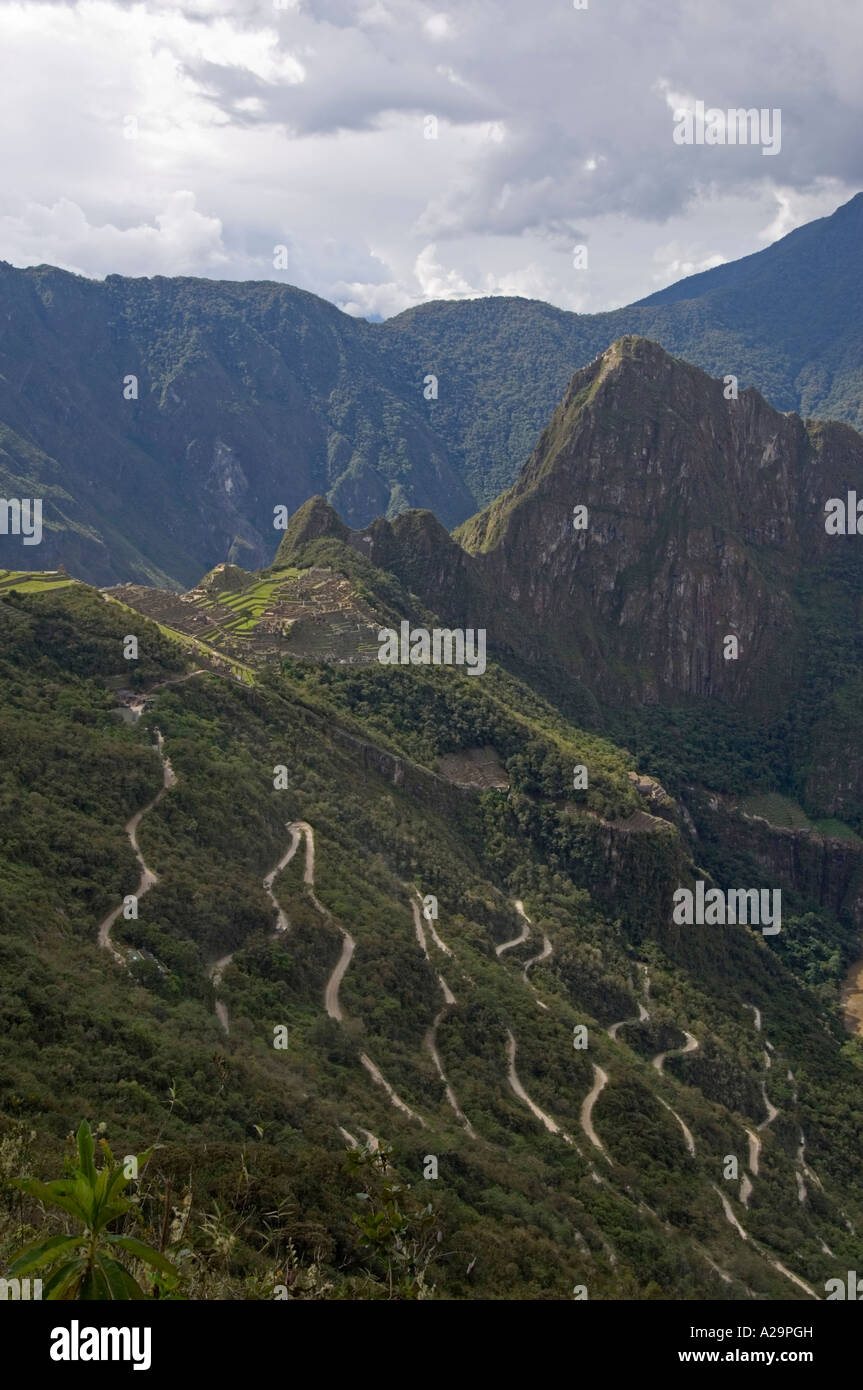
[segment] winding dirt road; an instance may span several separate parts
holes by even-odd
[[[742,1240],[751,1244],[768,1263],[790,1281],[814,1299],[819,1300],[819,1295],[802,1279],[789,1270],[777,1259],[761,1247],[758,1242],[753,1240],[741,1225],[734,1213],[727,1198],[716,1185],[711,1184],[719,1197],[727,1220],[735,1229]]]
[[[339,1000],[339,988],[349,965],[355,948],[354,938],[340,924],[336,924],[342,933],[343,942],[341,954],[325,986],[324,1005],[327,1015],[336,1022],[342,1022],[344,1017]],[[288,827],[297,844],[301,835],[305,838],[306,851],[303,878],[310,900],[320,915],[328,922],[334,922],[332,916],[319,900],[315,892],[315,850],[314,831],[308,822],[292,822]],[[295,843],[283,862],[286,863],[296,848]]]
[[[453,953],[450,947],[444,943],[436,931],[432,918],[425,918],[434,945],[443,953],[448,956],[452,956]]]
[[[144,816],[155,807],[165,794],[177,781],[169,760],[164,753],[164,741],[160,730],[155,729],[156,741],[155,747],[162,765],[163,777],[163,786],[153,799],[139,811],[134,814],[126,824],[124,829],[141,870],[141,876],[135,895],[138,900],[158,881],[158,875],[147,866],[141,853],[137,838],[137,831]],[[98,943],[100,947],[110,950],[118,963],[125,966],[126,958],[111,941],[111,928],[123,910],[124,903],[122,903],[105,917],[98,926]]]
[[[550,958],[553,952],[552,944],[549,938],[543,932],[542,941],[542,949],[538,954],[532,957],[526,962],[523,972],[523,977],[526,983],[530,983],[527,978],[528,972],[534,965],[541,963]]]
[[[338,998],[340,985],[350,963],[355,947],[354,940],[344,927],[339,927],[343,935],[343,943],[340,957],[326,984],[324,999],[325,1010],[330,1018],[339,1022],[343,1021],[343,1013]]]
[[[290,925],[286,916],[272,890],[275,878],[293,858],[300,843],[300,833],[295,823],[289,823],[287,827],[291,835],[291,842],[289,848],[276,865],[263,879],[263,886],[277,913],[275,933],[279,934],[288,930]],[[216,992],[225,971],[233,959],[235,952],[231,952],[215,961],[208,967],[207,973]],[[216,996],[215,1003],[215,1012],[219,1022],[226,1034],[230,1031],[228,1010],[223,1002]]]
[[[672,1115],[677,1121],[680,1126],[683,1133],[686,1146],[690,1155],[694,1157],[696,1154],[696,1147],[694,1138],[688,1127],[680,1116],[662,1097],[658,1097],[661,1103]]]
[[[754,1018],[754,1024],[756,1031],[760,1032],[762,1025],[762,1018],[760,1009],[756,1006],[750,1003],[746,1003],[742,1006],[752,1011]]]
[[[517,1052],[517,1046],[515,1037],[511,1030],[507,1030],[508,1076],[509,1085],[518,1098],[530,1109],[533,1114],[544,1126],[549,1133],[559,1135],[572,1145],[571,1139],[561,1130],[560,1126],[533,1101],[524,1088],[517,1074],[515,1065]]]
[[[522,918],[524,924],[519,934],[515,937],[495,947],[495,953],[499,957],[505,952],[525,942],[529,938],[531,924],[525,913],[522,900],[516,900],[514,904],[516,911]]]
[[[686,1030],[682,1029],[686,1042],[685,1046],[680,1049],[673,1049],[657,1054],[652,1060],[652,1065],[660,1075],[662,1075],[665,1061],[668,1056],[681,1055],[685,1055],[698,1049],[699,1044],[696,1038]]]
[[[749,1148],[748,1163],[749,1169],[753,1176],[757,1176],[759,1171],[759,1159],[762,1143],[759,1135],[747,1127],[745,1131],[747,1135]]]
[[[300,831],[294,823],[287,825],[291,835],[291,844],[276,866],[263,878],[263,886],[277,913],[276,932],[283,932],[289,930],[289,923],[287,918],[272,890],[274,881],[278,875],[294,857],[300,841]]]
[[[528,972],[533,966],[550,958],[553,953],[553,946],[547,935],[542,933],[542,950],[526,962],[523,969],[523,978],[525,983],[530,989],[538,1006],[548,1012],[548,1005],[541,1000],[535,987],[528,978]],[[496,953],[499,957],[503,951],[527,938],[524,928],[522,935],[510,942],[496,948]],[[525,915],[522,900],[516,900],[514,905],[527,924],[527,933],[533,924]]]
[[[456,1006],[456,1000],[442,976],[438,977],[444,1000],[444,1008],[439,1011],[425,1037],[425,1045],[431,1056],[439,1076],[444,1085],[447,1099],[457,1118],[471,1138],[476,1139],[477,1135],[458,1103],[455,1093],[444,1072],[436,1044],[437,1031],[449,1008]]]
[[[411,1109],[398,1095],[393,1088],[386,1080],[378,1068],[366,1053],[362,1053],[359,1060],[369,1073],[375,1083],[384,1089],[393,1105],[411,1119],[416,1121],[425,1129],[425,1123],[421,1117]]]
[[[414,920],[415,932],[419,946],[426,960],[430,959],[423,926],[419,905],[412,897],[410,901]]]
[[[617,1034],[619,1029],[624,1026],[636,1022],[645,1022],[649,1020],[649,1013],[641,1001],[637,1001],[638,1017],[621,1020],[611,1025],[607,1030],[608,1036],[613,1040],[617,1041]]]
[[[767,1096],[766,1087],[766,1083],[762,1078],[761,1087],[761,1092],[767,1113],[766,1117],[758,1127],[759,1132],[770,1126],[780,1113],[779,1109],[772,1104]]]
[[[594,1085],[582,1103],[580,1114],[580,1123],[585,1134],[592,1144],[599,1149],[609,1162],[608,1155],[597,1135],[592,1122],[592,1112],[595,1104],[602,1090],[608,1082],[608,1076],[601,1067],[594,1063]]]
[[[325,1010],[330,1018],[341,1023],[344,1016],[338,999],[339,987],[355,950],[355,941],[341,924],[337,924],[343,936],[342,953],[325,986],[324,999]],[[287,828],[305,837],[306,853],[303,880],[311,901],[325,922],[335,923],[335,919],[319,900],[315,892],[315,845],[313,828],[306,822],[293,822]],[[377,1066],[367,1054],[361,1053],[360,1061],[375,1083],[385,1091],[392,1105],[425,1128],[425,1121],[405,1103],[386,1079]]]
[[[757,1177],[759,1169],[759,1160],[762,1142],[757,1133],[746,1127],[745,1131],[748,1141],[748,1163],[749,1173],[743,1172],[741,1180],[740,1199],[742,1205],[747,1208],[753,1190],[753,1186],[749,1174]]]
[[[431,1026],[425,1035],[424,1044],[444,1085],[446,1097],[452,1109],[470,1137],[476,1139],[477,1135],[458,1103],[455,1093],[444,1072],[436,1044],[438,1029],[448,1010],[455,1006],[457,1002],[442,975],[438,974],[437,978],[443,995],[444,1007],[435,1017]],[[423,915],[420,910],[422,900],[417,893],[417,897],[411,896],[410,900],[417,940],[426,960],[430,961],[423,924]],[[431,922],[426,918],[437,946],[447,954],[452,955],[451,951],[434,933]]]

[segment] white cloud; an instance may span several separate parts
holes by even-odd
[[[653,280],[663,286],[726,263],[727,258],[718,252],[704,256],[693,252],[691,248],[682,248],[678,242],[672,242],[655,250],[653,258],[659,268],[653,273]]]
[[[109,266],[112,272],[133,275],[218,273],[230,261],[222,241],[222,224],[218,218],[203,215],[195,210],[194,194],[178,190],[155,217],[155,225],[138,225],[122,228],[111,224],[91,225],[81,207],[65,198],[49,207],[30,203],[20,217],[0,216],[0,258],[19,264],[51,263],[80,274],[103,276]]]
[[[457,271],[443,267],[437,259],[437,247],[433,244],[428,244],[417,256],[414,269],[422,298],[427,299],[443,298],[447,299],[477,296],[481,291],[475,290]]]
[[[424,31],[433,39],[444,39],[452,36],[453,31],[451,21],[448,15],[444,13],[436,13],[426,18],[423,24]]]
[[[845,200],[847,193],[836,180],[818,180],[812,190],[804,192],[788,188],[778,188],[773,190],[776,208],[774,218],[758,232],[759,240],[769,244],[782,237],[807,222],[830,214],[840,202]]]
[[[450,13],[425,0],[294,0],[282,9],[269,0],[0,0],[0,159],[0,255],[20,265],[49,259],[94,275],[176,273],[288,279],[361,313],[391,313],[426,298],[521,293],[578,309],[602,309],[648,294],[659,283],[750,252],[810,218],[828,213],[863,186],[863,148],[858,137],[863,100],[854,58],[863,36],[863,15],[843,0],[829,25],[803,0],[753,6],[750,0],[729,0],[718,10],[695,0],[631,8],[626,26],[615,7],[597,5],[581,16],[563,2],[535,9],[518,0],[497,0],[492,24],[487,0],[466,0]],[[760,151],[677,147],[672,142],[673,109],[694,104],[695,95],[716,107],[782,107],[782,152],[773,160],[758,158]],[[590,272],[572,272],[572,245],[590,243]],[[290,273],[273,272],[272,246],[290,245]],[[438,119],[438,140],[423,139],[423,117]],[[138,139],[124,139],[124,122],[137,120]]]

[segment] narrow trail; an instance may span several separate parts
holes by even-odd
[[[134,896],[139,900],[158,880],[158,875],[147,866],[141,853],[137,838],[138,829],[142,820],[158,803],[169,789],[175,785],[177,780],[169,760],[164,753],[164,742],[160,729],[155,729],[156,741],[155,747],[161,763],[163,775],[163,786],[152,800],[129,819],[124,828],[141,871],[141,877]],[[124,902],[118,906],[101,921],[98,927],[98,945],[111,951],[116,961],[122,965],[126,965],[126,958],[110,939],[113,925],[123,910]]]
[[[419,907],[415,900],[411,897],[410,901],[414,920],[415,932],[419,946],[426,960],[430,959]]]
[[[342,926],[343,940],[342,949],[339,959],[328,980],[325,988],[324,1001],[325,1009],[329,1017],[338,1022],[343,1021],[343,1013],[338,998],[340,985],[350,963],[355,947],[355,942],[351,935]]]
[[[808,1165],[805,1160],[806,1140],[805,1135],[801,1129],[799,1139],[799,1145],[797,1153],[797,1160],[798,1170],[796,1174],[798,1186],[798,1196],[801,1203],[807,1199],[807,1191],[805,1179],[807,1179],[822,1192],[824,1187],[821,1181]]]
[[[682,1031],[686,1040],[685,1047],[678,1049],[669,1049],[668,1051],[657,1054],[652,1060],[652,1065],[660,1075],[662,1075],[665,1061],[668,1056],[679,1055],[685,1055],[698,1049],[699,1044],[696,1038],[690,1033],[684,1029]]]
[[[426,920],[431,938],[435,946],[443,953],[448,956],[452,956],[453,952],[449,946],[445,944],[436,931],[433,921],[429,916]]]
[[[757,1127],[760,1132],[770,1126],[780,1113],[780,1110],[772,1104],[767,1095],[766,1088],[766,1083],[762,1078],[761,1085],[761,1092],[767,1113],[766,1118]]]
[[[531,1111],[535,1118],[541,1122],[549,1133],[559,1135],[568,1144],[574,1147],[572,1139],[561,1128],[554,1120],[537,1106],[525,1090],[517,1074],[515,1065],[517,1052],[517,1045],[515,1037],[511,1030],[507,1030],[508,1080],[511,1088],[516,1095]]]
[[[751,1239],[748,1234],[742,1226],[734,1213],[726,1196],[715,1184],[711,1184],[720,1199],[726,1219],[735,1229],[742,1240],[747,1242]]]
[[[272,890],[276,876],[281,872],[294,857],[300,841],[300,833],[295,824],[289,823],[287,827],[291,835],[291,844],[276,866],[263,878],[263,886],[277,913],[275,931],[277,935],[288,930],[290,925]],[[235,952],[231,952],[215,961],[208,967],[207,972],[215,991],[217,991],[225,971],[233,959]],[[216,996],[215,1003],[215,1012],[219,1022],[226,1034],[230,1033],[229,1015],[224,1003]]]
[[[526,962],[523,972],[523,977],[528,984],[527,975],[531,967],[544,961],[550,958],[553,952],[552,944],[549,938],[543,933],[542,940],[542,950],[536,955],[532,957]]]
[[[339,1130],[349,1148],[361,1149],[363,1146],[352,1133],[343,1126],[339,1125]],[[361,1127],[360,1131],[365,1137],[368,1148],[372,1153],[377,1152],[380,1148],[380,1140],[368,1130]]]
[[[682,1031],[686,1040],[684,1047],[679,1049],[670,1049],[652,1057],[652,1065],[660,1076],[664,1075],[664,1064],[667,1057],[675,1055],[685,1055],[698,1049],[699,1043],[693,1035],[684,1029]],[[690,1155],[696,1157],[696,1144],[693,1134],[680,1115],[669,1103],[659,1096],[660,1102],[676,1120],[681,1129],[686,1147]],[[643,1004],[639,1001],[638,1006],[639,1011],[638,1020],[623,1020],[611,1026],[608,1031],[610,1037],[616,1041],[617,1032],[624,1024],[637,1021],[644,1022],[649,1021],[649,1013]],[[649,999],[649,977],[644,967],[646,995]]]
[[[662,1097],[658,1097],[661,1103],[672,1115],[677,1121],[681,1128],[688,1151],[693,1158],[696,1154],[696,1147],[694,1138],[691,1132],[681,1117]]]
[[[362,1053],[359,1060],[369,1073],[376,1084],[383,1088],[393,1105],[411,1119],[416,1121],[425,1129],[425,1123],[422,1118],[407,1105],[398,1095],[390,1084],[385,1079],[379,1069],[366,1053]]]
[[[585,1134],[590,1141],[604,1156],[610,1162],[608,1155],[597,1135],[592,1120],[592,1112],[595,1104],[602,1090],[608,1082],[608,1076],[601,1067],[594,1063],[594,1085],[582,1103],[580,1114],[580,1124]]]
[[[547,935],[542,933],[542,948],[540,952],[529,959],[523,967],[523,978],[525,983],[531,991],[538,1006],[548,1012],[548,1005],[540,999],[538,992],[528,977],[528,972],[533,966],[550,958],[553,953],[553,946]],[[526,925],[519,937],[496,948],[496,953],[499,957],[502,952],[526,940],[532,923],[526,915],[522,901],[517,899],[514,903],[516,910],[523,918]]]
[[[424,922],[435,946],[445,955],[452,957],[454,952],[441,938],[435,929],[433,917],[426,913],[422,896],[417,888],[403,882],[402,886],[409,895],[411,904],[418,943],[425,957],[429,960],[429,954],[425,934]]]
[[[760,1088],[766,1111],[766,1118],[757,1127],[759,1132],[767,1128],[777,1117],[780,1113],[779,1109],[771,1104],[766,1092],[766,1081],[762,1079]],[[742,1006],[752,1011],[756,1031],[762,1033],[762,1017],[760,1009],[751,1003],[746,1003]],[[770,1071],[772,1064],[771,1053],[774,1049],[769,1041],[765,1040],[765,1048],[763,1052],[765,1070]],[[789,1071],[789,1079],[794,1080],[792,1075]],[[753,1139],[750,1136],[750,1147]],[[757,1166],[753,1171],[757,1172]]]
[[[526,962],[523,972],[523,978],[525,983],[531,990],[538,1006],[544,1010],[548,1011],[548,1005],[541,1000],[535,987],[528,978],[528,972],[533,966],[550,958],[553,953],[553,948],[550,940],[543,932],[542,941],[542,950]]]
[[[341,954],[326,984],[324,994],[324,1007],[328,1016],[338,1022],[343,1021],[343,1014],[339,1001],[339,988],[349,965],[355,948],[354,938],[338,923],[343,939]],[[298,845],[300,836],[305,838],[306,851],[303,878],[309,897],[318,913],[328,922],[334,922],[332,916],[319,900],[315,892],[315,849],[314,832],[309,823],[297,821],[288,826],[292,836],[296,835]]]
[[[803,1150],[805,1146],[805,1142],[801,1144],[798,1151],[797,1160],[798,1165],[795,1171],[795,1177],[797,1185],[797,1189],[798,1201],[802,1204],[806,1202],[808,1195],[804,1176],[804,1172],[801,1168]]]
[[[726,1198],[714,1185],[722,1203],[727,1218],[735,1227],[744,1240],[749,1240],[764,1258],[782,1275],[813,1298],[819,1299],[819,1295],[803,1280],[792,1272],[749,1237],[735,1217]],[[768,1117],[757,1126],[757,1132],[745,1127],[749,1147],[748,1162],[749,1170],[754,1177],[758,1175],[762,1141],[759,1136],[776,1118],[780,1113],[779,1109],[771,1104],[766,1092],[766,1082],[762,1078],[761,1091]],[[801,1130],[795,1174],[797,1185],[798,1200],[803,1204],[808,1196],[804,1178],[819,1182],[805,1164],[805,1137]],[[741,1183],[741,1202],[747,1208],[752,1191],[752,1182],[745,1173]],[[762,1033],[762,1012],[751,1003],[743,1006],[752,1011],[756,1031]],[[772,1068],[771,1053],[775,1051],[772,1044],[765,1038],[764,1060],[766,1072]],[[793,1072],[789,1068],[788,1079],[794,1087],[794,1101],[796,1105],[797,1093]],[[825,1254],[832,1255],[828,1247],[820,1240],[821,1247]]]
[[[233,958],[233,952],[221,957],[209,967],[208,973],[215,992],[217,991],[224,973]],[[214,1002],[214,1007],[217,1019],[226,1035],[230,1033],[230,1026],[227,1008],[223,1001],[216,995]]]
[[[276,931],[283,932],[289,930],[289,923],[287,918],[272,890],[275,879],[293,858],[299,845],[300,833],[295,824],[289,824],[288,828],[291,835],[291,844],[278,863],[263,879],[263,886],[277,914]]]
[[[441,974],[437,975],[444,1001],[444,1008],[439,1011],[425,1035],[424,1044],[432,1059],[433,1063],[444,1086],[447,1100],[459,1121],[471,1138],[477,1139],[476,1133],[459,1105],[456,1095],[444,1072],[437,1046],[437,1031],[448,1010],[457,1004],[455,997]],[[410,901],[417,940],[426,960],[430,961],[423,924],[423,915],[420,911],[421,900],[418,893],[416,897],[411,896]],[[452,955],[451,951],[433,931],[431,920],[426,919],[438,947],[447,954]]]
[[[515,937],[495,947],[495,953],[499,957],[505,952],[525,942],[529,937],[531,924],[524,911],[523,901],[517,899],[514,904],[516,911],[522,918],[524,924],[519,934]]]
[[[617,1041],[617,1034],[619,1029],[624,1026],[636,1022],[645,1022],[649,1020],[650,1015],[643,1003],[637,1001],[638,1015],[635,1019],[632,1018],[621,1020],[611,1025],[607,1030],[608,1036],[613,1040]]]
[[[823,1186],[820,1180],[808,1166],[805,1160],[806,1139],[802,1129],[799,1135],[799,1143],[796,1155],[795,1179],[799,1204],[804,1204],[808,1199],[807,1179],[823,1191]],[[766,1080],[762,1079],[760,1089],[766,1112],[766,1117],[758,1126],[759,1132],[768,1128],[781,1112],[769,1099],[766,1090]],[[765,1048],[763,1053],[765,1070],[769,1072],[772,1068],[772,1054],[775,1050],[769,1040],[765,1039]],[[798,1091],[793,1071],[789,1068],[787,1072],[787,1079],[792,1087],[792,1103],[796,1106],[798,1102]],[[753,1010],[756,1030],[761,1032],[761,1013],[754,1005],[748,1004],[744,1006]],[[750,1168],[756,1175],[758,1170],[758,1151],[756,1151],[754,1168],[750,1157]],[[750,1156],[752,1153],[752,1143],[755,1138],[751,1131],[747,1130],[750,1140]],[[760,1139],[757,1147],[760,1152]]]
[[[715,1184],[711,1184],[720,1199],[727,1221],[732,1225],[742,1240],[751,1244],[768,1263],[786,1278],[813,1298],[820,1301],[819,1297],[811,1287],[802,1279],[789,1270],[777,1259],[771,1255],[749,1236],[735,1215],[727,1198]]]
[[[680,1126],[688,1152],[694,1157],[696,1153],[695,1140],[690,1130],[682,1118],[670,1104],[661,1097],[657,1097],[662,1105],[668,1110]],[[607,1030],[608,1035],[613,1041],[617,1041],[617,1034],[620,1028],[631,1023],[648,1021],[650,1016],[645,1006],[641,1001],[637,1001],[638,1017],[621,1020],[611,1025]],[[653,1059],[653,1065],[661,1075],[665,1058],[670,1053],[662,1053]],[[679,1051],[683,1053],[694,1050],[690,1043],[697,1047],[697,1042],[690,1034],[686,1033],[687,1045]],[[644,968],[646,993],[649,989],[649,978]]]
[[[753,1191],[753,1186],[750,1175],[757,1176],[759,1169],[759,1160],[762,1142],[757,1133],[745,1126],[748,1143],[748,1166],[749,1172],[744,1172],[741,1179],[740,1196],[741,1204],[748,1209],[749,1201]]]
[[[798,1171],[796,1175],[798,1188],[798,1197],[801,1203],[807,1200],[807,1192],[805,1179],[809,1179],[819,1190],[823,1192],[823,1183],[805,1162],[806,1137],[801,1128],[797,1156]],[[793,1087],[792,1096],[792,1102],[796,1107],[798,1103],[798,1091],[793,1071],[789,1068],[786,1077]],[[825,1249],[825,1253],[830,1253],[828,1249],[821,1242]]]
[[[759,1171],[759,1160],[762,1142],[758,1134],[747,1127],[745,1131],[748,1138],[749,1151],[748,1162],[749,1169],[753,1176],[757,1176]]]
[[[757,1032],[760,1032],[762,1027],[762,1018],[760,1009],[756,1006],[750,1003],[745,1003],[743,1007],[752,1011],[754,1018],[754,1025]]]
[[[343,936],[343,945],[340,957],[325,986],[324,1001],[325,1010],[330,1018],[341,1023],[344,1017],[338,998],[339,987],[352,957],[355,947],[354,939],[341,924],[337,924]],[[306,854],[303,878],[310,900],[324,921],[335,923],[334,919],[315,894],[315,845],[313,828],[306,822],[299,821],[290,824],[288,828],[305,837]],[[384,1090],[393,1106],[425,1128],[425,1121],[408,1106],[385,1078],[377,1066],[367,1054],[361,1052],[360,1061],[375,1083]]]
[[[425,1037],[425,1045],[431,1056],[439,1076],[444,1085],[447,1099],[457,1118],[471,1138],[476,1139],[477,1135],[458,1103],[455,1093],[444,1072],[436,1044],[437,1030],[448,1009],[456,1005],[456,1001],[442,976],[438,977],[444,999],[444,1008],[439,1011]]]

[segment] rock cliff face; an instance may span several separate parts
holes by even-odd
[[[747,814],[735,809],[726,798],[711,796],[690,788],[690,808],[699,828],[699,834],[712,838],[727,851],[743,857],[763,875],[763,880],[793,890],[806,900],[841,916],[847,915],[859,931],[863,929],[863,842],[824,835],[812,830],[794,830],[773,825],[762,817]]]
[[[645,339],[623,339],[575,377],[516,485],[456,534],[474,558],[488,590],[529,611],[539,636],[571,670],[594,668],[612,698],[628,692],[647,702],[674,695],[711,696],[769,706],[788,693],[800,671],[809,634],[802,630],[795,602],[796,580],[835,558],[841,546],[855,565],[858,539],[825,534],[825,501],[863,485],[863,439],[840,425],[806,426],[797,416],[777,414],[753,389],[726,400],[722,383],[673,358]]]
[[[651,702],[715,696],[751,711],[776,710],[797,686],[824,635],[803,591],[822,577],[863,595],[863,537],[826,534],[824,503],[856,489],[863,498],[863,439],[847,426],[810,422],[774,411],[754,389],[727,400],[725,385],[643,339],[626,337],[577,374],[515,485],[450,537],[430,513],[410,512],[351,533],[319,502],[294,533],[330,531],[391,572],[452,624],[487,627],[489,644],[587,683],[606,700]]]

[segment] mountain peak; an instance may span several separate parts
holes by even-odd
[[[292,516],[275,556],[272,567],[276,569],[290,566],[298,552],[309,542],[324,537],[332,537],[342,541],[346,541],[350,533],[349,529],[340,519],[332,506],[319,494],[307,500]]]

